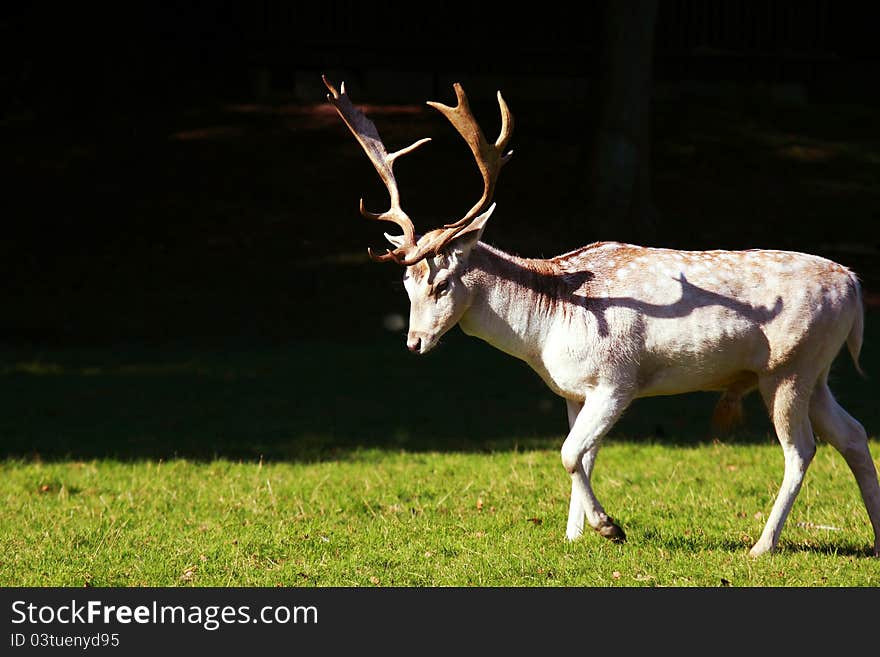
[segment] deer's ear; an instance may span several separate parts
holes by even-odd
[[[459,259],[466,258],[472,249],[480,239],[486,224],[488,220],[495,208],[495,202],[485,212],[477,217],[452,240],[448,243],[444,249],[448,253],[457,256]]]
[[[404,235],[392,235],[384,232],[384,234],[387,240],[396,248],[398,248],[402,246],[404,242]]]

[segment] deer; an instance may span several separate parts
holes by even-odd
[[[528,364],[566,405],[569,429],[561,448],[561,461],[572,482],[565,537],[571,542],[583,536],[586,523],[601,536],[617,543],[626,542],[626,532],[605,510],[593,491],[591,479],[601,441],[635,398],[705,391],[721,392],[714,416],[719,423],[737,421],[745,394],[760,392],[785,458],[782,481],[762,531],[748,553],[754,558],[777,550],[780,536],[816,451],[816,435],[839,451],[854,476],[874,532],[873,556],[880,557],[880,486],[864,427],[837,402],[828,385],[830,367],[845,343],[858,373],[864,326],[862,295],[857,276],[845,266],[819,256],[791,251],[761,249],[688,251],[607,241],[595,242],[549,259],[514,256],[479,240],[495,207],[493,197],[500,171],[510,160],[513,116],[499,90],[496,96],[501,115],[500,134],[493,143],[486,140],[459,82],[454,84],[455,107],[429,100],[463,138],[472,153],[483,182],[483,195],[461,218],[419,235],[403,208],[393,166],[397,160],[430,141],[427,137],[389,154],[373,122],[351,103],[343,82],[338,89],[322,75],[328,99],[370,160],[390,196],[390,209],[376,214],[359,205],[363,218],[396,224],[401,234],[384,234],[390,245],[383,253],[367,248],[371,260],[403,266],[403,282],[410,304],[406,347],[415,354],[427,354],[453,326]]]

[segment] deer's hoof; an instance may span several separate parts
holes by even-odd
[[[612,518],[609,517],[606,524],[601,527],[597,530],[601,536],[615,543],[626,543],[626,535],[622,528],[614,522]]]

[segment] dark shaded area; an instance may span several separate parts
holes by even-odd
[[[47,460],[113,457],[122,459],[227,458],[250,460],[316,460],[344,458],[362,448],[480,452],[498,449],[559,448],[567,428],[565,406],[526,365],[454,330],[426,357],[407,353],[402,334],[361,341],[300,340],[281,346],[256,348],[251,344],[213,350],[204,346],[151,348],[142,347],[3,351],[2,394],[0,401],[0,456]],[[697,394],[636,400],[611,433],[608,440],[644,440],[683,445],[710,441],[775,443],[774,433],[758,395],[746,398],[744,423],[729,434],[716,433],[709,425],[717,394]],[[831,386],[841,403],[869,428],[880,426],[874,380],[861,380],[844,354],[832,374]],[[880,312],[868,316],[868,344],[880,341]],[[868,372],[880,372],[877,349],[867,349],[862,364]]]
[[[424,100],[453,101],[450,79],[462,79],[488,135],[498,129],[494,90],[500,83],[516,117],[513,160],[501,176],[486,242],[527,256],[549,256],[579,247],[592,239],[579,210],[586,202],[578,149],[596,111],[589,92],[596,70],[598,4],[585,3],[571,12],[512,15],[499,22],[497,7],[479,2],[464,23],[451,3],[434,3],[430,14],[351,3],[217,3],[177,7],[161,3],[108,11],[34,3],[0,9],[0,124],[3,238],[0,242],[0,306],[2,454],[49,457],[118,455],[127,458],[179,455],[302,458],[363,446],[414,449],[486,449],[565,433],[565,412],[527,367],[455,332],[440,351],[421,361],[408,355],[389,315],[407,315],[398,268],[368,263],[365,247],[383,245],[382,230],[356,213],[360,195],[372,209],[385,207],[385,193],[369,164],[323,99],[319,73],[346,76],[354,102],[365,102],[386,143],[397,148],[425,135],[434,138],[397,171],[407,209],[418,223],[437,225],[463,213],[479,195],[480,183],[464,144]],[[880,144],[874,9],[823,2],[740,3],[661,2],[657,28],[652,134],[653,193],[661,224],[653,243],[682,248],[783,248],[824,254],[858,271],[871,304],[880,296]],[[713,398],[638,401],[614,435],[705,441]],[[868,403],[877,385],[858,381],[848,365],[840,367],[846,406],[876,434],[879,418]],[[868,372],[878,372],[876,341],[869,332],[863,352]],[[766,439],[760,423],[742,435]]]

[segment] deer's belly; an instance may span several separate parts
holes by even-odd
[[[637,397],[646,397],[681,394],[689,392],[704,391],[722,391],[734,387],[750,387],[756,380],[756,375],[752,371],[732,368],[720,371],[696,371],[692,369],[670,367],[654,372],[639,385]]]
[[[741,326],[739,330],[705,330],[681,331],[673,338],[648,343],[640,359],[638,371],[638,396],[651,396],[675,394],[698,391],[723,390],[766,368],[770,353],[770,347],[765,333],[756,326]]]
[[[619,385],[630,390],[634,397],[669,395],[708,390],[724,390],[754,376],[766,368],[770,352],[768,340],[761,327],[756,323],[728,317],[726,321],[708,321],[698,311],[683,319],[650,322],[624,339],[619,335],[603,339],[594,335],[584,339],[569,327],[548,343],[537,359],[528,361],[532,367],[555,393],[568,399],[583,400],[585,391],[599,383]]]

